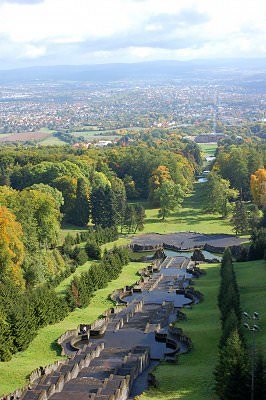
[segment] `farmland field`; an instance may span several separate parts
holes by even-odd
[[[49,137],[44,137],[46,138],[39,143],[43,146],[54,146],[52,145],[63,146],[67,144],[67,143],[52,135],[47,136]]]
[[[40,141],[50,136],[51,134],[50,132],[46,131],[38,131],[34,132],[24,132],[11,134],[7,136],[3,137],[0,134],[0,142],[16,142],[35,141]]]

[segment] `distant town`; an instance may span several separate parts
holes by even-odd
[[[255,79],[248,84],[244,81],[232,86],[226,81],[220,80],[213,81],[207,79],[189,83],[180,81],[146,83],[140,82],[116,82],[105,84],[100,84],[85,82],[43,82],[0,84],[0,143],[33,141],[44,145],[61,144],[68,143],[75,146],[83,145],[88,146],[92,143],[96,143],[100,147],[113,144],[121,135],[137,132],[142,130],[161,129],[187,136],[187,137],[201,135],[196,141],[201,142],[215,142],[229,133],[239,135],[257,133],[266,122],[265,113],[266,93],[264,88],[258,87]]]

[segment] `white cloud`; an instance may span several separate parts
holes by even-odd
[[[32,59],[40,57],[45,55],[46,53],[46,48],[45,46],[27,45],[26,44],[25,50],[21,56],[21,57],[25,56],[28,58],[32,58]]]
[[[48,64],[54,62],[55,58],[57,63],[65,63],[69,57],[78,63],[85,62],[131,61],[136,59],[177,58],[187,59],[200,57],[241,56],[265,56],[266,31],[264,18],[266,11],[265,0],[114,0],[0,0],[0,68],[4,59],[6,63],[18,60],[30,63],[40,57],[41,61]]]

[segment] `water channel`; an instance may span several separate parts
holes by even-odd
[[[208,181],[207,176],[210,172],[210,168],[213,162],[215,161],[216,157],[214,156],[206,156],[205,158],[204,165],[204,169],[201,175],[197,177],[197,182],[200,183],[206,183]]]

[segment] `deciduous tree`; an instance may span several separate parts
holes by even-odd
[[[259,206],[266,206],[266,170],[265,168],[263,169],[259,169],[255,172],[256,173],[251,175],[250,186],[251,184],[251,191],[253,198],[254,202]]]
[[[155,191],[155,196],[157,199],[159,204],[160,210],[159,208],[158,216],[162,218],[163,221],[166,217],[170,215],[171,211],[172,211],[178,206],[182,203],[184,197],[184,193],[180,185],[176,183],[175,185],[173,181],[164,181]]]

